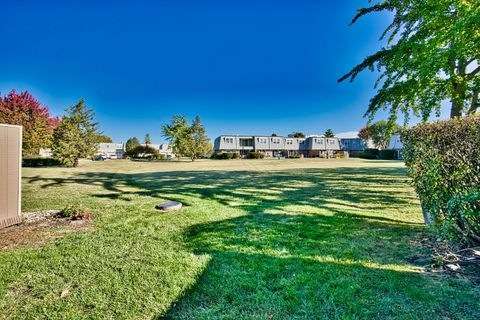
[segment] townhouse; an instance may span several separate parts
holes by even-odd
[[[262,153],[267,157],[281,157],[295,156],[318,157],[333,157],[335,153],[341,152],[339,139],[335,137],[329,138],[322,136],[309,136],[305,138],[295,138],[279,136],[260,136],[238,135],[223,135],[216,138],[214,142],[214,148],[217,153],[226,152],[237,152],[244,156],[253,151]]]

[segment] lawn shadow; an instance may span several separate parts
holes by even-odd
[[[149,223],[146,217],[161,220],[151,205],[160,200],[178,200],[190,206],[185,209],[186,222],[176,221],[174,213],[161,216],[165,224],[175,223],[179,246],[175,241],[175,250],[196,258],[203,255],[208,262],[200,276],[190,278],[194,284],[188,288],[181,288],[182,294],[160,318],[201,319],[261,319],[412,318],[476,318],[480,317],[474,290],[438,275],[421,272],[420,268],[410,265],[408,257],[423,251],[419,241],[425,234],[425,227],[414,216],[422,217],[418,201],[408,182],[405,168],[330,168],[269,171],[181,171],[126,173],[80,172],[71,177],[51,178],[37,176],[24,178],[26,182],[39,184],[44,189],[73,185],[89,185],[87,196],[124,206],[124,215],[117,224]],[[130,206],[144,205],[155,213],[135,216],[128,210]],[[132,227],[132,238],[137,236],[137,230]],[[464,287],[465,294],[454,293]],[[158,244],[156,238],[147,238],[153,243]]]
[[[418,243],[411,242],[423,232],[424,227],[371,220],[363,217],[353,217],[347,214],[330,216],[252,213],[240,217],[214,222],[194,225],[185,232],[185,239],[196,254],[208,254],[211,258],[208,265],[193,287],[189,288],[167,313],[156,317],[160,319],[331,319],[358,318],[406,318],[429,319],[435,314],[441,314],[448,318],[475,318],[479,311],[472,303],[474,294],[466,293],[466,301],[451,301],[449,297],[456,290],[443,279],[433,274],[424,273],[418,268],[408,265],[407,255],[423,250]]]

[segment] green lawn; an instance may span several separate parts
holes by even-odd
[[[59,209],[69,204],[80,205],[94,213],[95,223],[87,230],[67,234],[42,246],[22,247],[0,252],[0,318],[38,318],[61,319],[77,318],[110,319],[176,318],[185,319],[316,319],[398,318],[407,319],[478,319],[480,315],[480,289],[467,281],[439,273],[426,272],[410,263],[413,257],[429,253],[420,244],[426,233],[417,199],[410,185],[402,163],[377,161],[292,159],[288,160],[248,160],[154,163],[119,161],[83,163],[78,169],[54,168],[23,169],[23,211]],[[181,211],[161,214],[153,208],[157,203],[177,199],[187,205]],[[68,288],[70,295],[62,299],[59,293]]]

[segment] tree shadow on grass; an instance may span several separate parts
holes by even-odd
[[[211,258],[207,267],[194,286],[188,289],[166,314],[158,316],[159,319],[287,319],[404,318],[430,319],[435,318],[477,318],[480,314],[474,292],[466,291],[464,296],[451,298],[459,288],[451,285],[441,277],[423,273],[417,268],[408,265],[405,257],[421,248],[407,243],[421,232],[421,226],[396,225],[343,215],[327,216],[252,213],[248,215],[222,221],[195,225],[187,230],[185,236],[195,254],[208,254]]]
[[[90,196],[138,205],[137,197],[153,202],[159,199],[178,200],[196,206],[196,213],[202,216],[193,219],[182,236],[191,251],[211,256],[209,264],[194,286],[186,291],[164,316],[168,318],[265,319],[271,315],[273,319],[298,318],[308,319],[329,318],[474,318],[479,315],[475,291],[431,274],[424,274],[406,262],[408,256],[421,250],[415,241],[423,235],[424,226],[400,215],[414,208],[420,213],[415,195],[406,183],[405,170],[393,168],[338,168],[334,169],[306,169],[275,171],[188,171],[129,173],[84,172],[72,177],[62,178],[27,177],[28,182],[40,184],[42,188],[59,187],[70,184],[82,184],[99,187]],[[208,217],[208,212],[213,205],[217,216]],[[463,288],[466,294],[455,293]]]
[[[417,201],[416,197],[406,185],[405,170],[392,168],[339,168],[335,169],[314,169],[260,172],[256,171],[177,171],[171,172],[125,173],[84,172],[73,177],[61,178],[46,178],[38,176],[27,178],[30,183],[40,183],[43,189],[71,184],[83,184],[91,186],[98,186],[109,192],[103,193],[94,192],[91,196],[107,199],[129,201],[136,197],[147,197],[186,201],[190,198],[212,201],[220,205],[235,206],[247,212],[272,211],[284,212],[288,210],[299,213],[310,210],[315,213],[322,209],[334,213],[344,213],[347,208],[362,211],[361,213],[374,213],[378,209],[382,210],[390,206],[408,206]]]

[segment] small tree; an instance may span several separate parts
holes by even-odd
[[[149,134],[147,133],[145,137],[145,144],[151,144],[151,139]]]
[[[182,155],[188,157],[193,161],[197,158],[207,156],[211,151],[211,145],[206,135],[206,131],[203,125],[201,125],[200,119],[197,115],[191,126],[187,126],[187,119],[183,116],[174,116],[170,125],[164,125],[162,128],[163,134],[168,140],[172,146],[173,151],[178,157]]]
[[[276,133],[272,133],[271,136],[273,137],[277,137],[277,134]]]
[[[162,126],[162,133],[164,137],[168,140],[172,148],[173,153],[175,153],[178,158],[183,154],[182,146],[182,142],[184,138],[188,133],[188,123],[186,117],[178,115],[174,115],[171,124]]]
[[[88,157],[94,155],[97,149],[97,145],[96,141],[98,124],[93,122],[94,116],[94,111],[86,108],[84,99],[81,99],[76,105],[66,109],[66,115],[62,117],[61,122],[54,131],[53,138],[53,145],[52,147],[53,157],[62,163],[67,166],[78,166],[78,159]]]
[[[393,134],[400,132],[400,127],[396,124],[392,124],[384,120],[382,120],[370,125],[365,127],[360,130],[358,135],[361,139],[368,140],[372,140],[375,146],[379,149],[387,149],[391,138]]]
[[[12,90],[8,95],[2,98],[0,94],[0,123],[3,123],[23,126],[23,156],[38,156],[40,148],[47,148],[51,146],[54,128],[58,125],[59,119],[56,117],[51,117],[47,107],[41,105],[39,101],[34,98],[31,94],[26,91],[19,94]]]
[[[305,134],[302,132],[293,132],[289,134],[288,137],[291,138],[305,138]]]
[[[329,138],[333,138],[334,136],[333,130],[331,129],[327,129],[324,134],[325,137]]]
[[[189,157],[193,161],[198,158],[207,156],[210,151],[211,153],[211,145],[206,135],[206,131],[203,125],[201,125],[199,116],[196,117],[188,131],[188,133],[181,142],[183,155]]]
[[[136,137],[133,137],[128,139],[125,146],[126,152],[127,153],[133,150],[137,147],[140,146],[140,142],[139,141]]]

